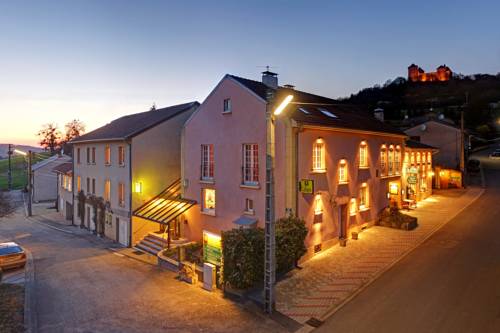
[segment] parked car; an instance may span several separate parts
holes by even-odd
[[[5,243],[0,243],[0,269],[4,270],[13,268],[22,267],[26,264],[26,254],[22,247],[17,244],[18,243],[12,242]]]
[[[500,159],[500,151],[496,151],[491,154],[489,156],[490,159]]]
[[[480,171],[480,161],[475,159],[470,159],[467,164],[467,171],[470,173],[476,173]]]

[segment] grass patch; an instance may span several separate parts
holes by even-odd
[[[11,159],[12,175],[12,184],[13,189],[23,189],[27,182],[27,161],[26,157],[17,155],[13,155]],[[0,190],[8,190],[8,159],[2,159],[0,162]],[[33,164],[34,164],[51,156],[48,152],[43,152],[41,153],[35,153],[33,156]]]
[[[11,284],[0,284],[0,332],[7,333],[13,333],[24,332],[24,287]]]

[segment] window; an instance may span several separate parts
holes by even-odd
[[[86,158],[87,164],[90,164],[90,147],[87,147],[86,150]]]
[[[309,115],[310,113],[308,110],[302,107],[300,107],[299,110],[300,111],[305,114]]]
[[[347,171],[347,164],[345,159],[341,159],[343,160],[340,160],[338,172],[339,178],[339,183],[341,184],[345,184],[348,182]]]
[[[95,164],[96,156],[96,148],[94,147],[92,147],[92,164]]]
[[[212,144],[205,144],[201,145],[201,179],[204,180],[213,180],[214,176],[214,148]]]
[[[415,154],[413,151],[411,154],[411,165],[413,166],[415,163]]]
[[[318,110],[325,115],[331,118],[339,118],[336,115],[329,111],[325,109],[321,108],[318,109]]]
[[[111,148],[108,146],[106,146],[105,149],[105,165],[111,165]]]
[[[352,216],[356,215],[357,211],[356,200],[355,198],[351,198],[350,202],[349,206],[350,204],[349,211],[351,216]]]
[[[125,187],[123,183],[119,183],[118,188],[118,202],[119,206],[124,207],[125,205]]]
[[[81,177],[79,176],[77,176],[77,192],[80,192],[81,190]]]
[[[417,152],[416,157],[416,162],[419,166],[421,162],[421,153],[419,152]]]
[[[321,194],[316,194],[314,201],[314,223],[318,223],[322,222],[323,208],[323,204]]]
[[[396,147],[396,150],[394,158],[394,168],[395,174],[400,174],[401,166],[401,148],[398,144]]]
[[[96,182],[94,177],[92,180],[92,194],[95,194],[95,186]]]
[[[72,178],[71,176],[67,176],[67,190],[70,192],[72,192]]]
[[[362,141],[359,148],[359,167],[362,168],[368,168],[368,152],[367,143],[364,141]]]
[[[429,166],[431,165],[432,161],[431,153],[429,151],[427,154],[427,162]]]
[[[258,153],[258,144],[243,144],[243,183],[247,185],[257,185],[259,181],[259,176]]]
[[[119,146],[118,149],[118,162],[119,166],[124,166],[125,164],[125,151],[123,146]]]
[[[106,180],[105,182],[104,189],[104,200],[109,202],[111,197],[111,182],[110,180]]]
[[[318,138],[313,145],[312,158],[312,168],[314,172],[323,172],[326,170],[325,163],[325,146],[324,142],[322,138]]]
[[[90,193],[90,178],[87,177],[86,180],[86,192],[89,193]]]
[[[203,212],[211,215],[215,215],[215,209],[216,205],[215,196],[215,189],[211,189],[207,188],[202,190],[202,208]]]
[[[224,99],[223,106],[223,113],[231,113],[232,109],[231,108],[231,99],[227,98],[229,99]]]
[[[77,164],[81,164],[81,149],[79,148],[77,148]]]
[[[250,214],[254,214],[254,210],[253,201],[254,200],[246,198],[248,199],[245,200],[245,213]]]
[[[387,174],[387,150],[386,145],[382,145],[380,153],[380,164],[381,174],[382,176],[386,176]]]
[[[363,183],[360,189],[359,200],[359,206],[360,210],[364,210],[368,209],[369,205],[369,196],[368,187],[366,183]]]
[[[389,148],[388,161],[388,165],[389,169],[388,174],[391,175],[394,173],[394,148],[392,144]]]

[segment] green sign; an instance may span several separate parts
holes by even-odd
[[[299,181],[299,191],[302,193],[308,194],[312,194],[314,191],[314,184],[313,180],[303,179]]]
[[[409,173],[416,173],[414,174],[418,173],[418,169],[416,167],[412,167],[409,169]]]
[[[407,182],[410,184],[416,184],[417,182],[417,176],[413,175],[411,175],[407,177]]]
[[[222,252],[221,245],[221,241],[220,236],[208,232],[204,232],[203,239],[203,258],[204,262],[212,263],[213,264],[219,266],[221,265]]]

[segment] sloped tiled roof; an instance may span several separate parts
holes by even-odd
[[[52,169],[52,171],[56,173],[67,174],[72,173],[72,169],[73,165],[72,162],[67,162],[60,164]]]
[[[336,128],[385,133],[407,136],[404,132],[386,123],[380,121],[370,115],[359,107],[342,103],[334,99],[290,88],[282,87],[278,87],[275,91],[276,94],[275,99],[279,101],[288,95],[292,94],[294,98],[291,105],[287,107],[287,111],[291,118],[299,122],[304,124]],[[247,79],[232,75],[228,76],[240,83],[260,97],[266,99],[267,92],[270,88],[261,82]],[[337,116],[336,118],[331,117],[319,110],[323,109]],[[307,113],[300,111],[301,108],[307,111]]]
[[[71,141],[71,143],[75,143],[89,141],[112,140],[123,140],[131,138],[179,114],[189,110],[194,107],[200,106],[198,102],[191,102],[182,104],[150,111],[124,116],[113,121],[95,130],[85,134]]]

